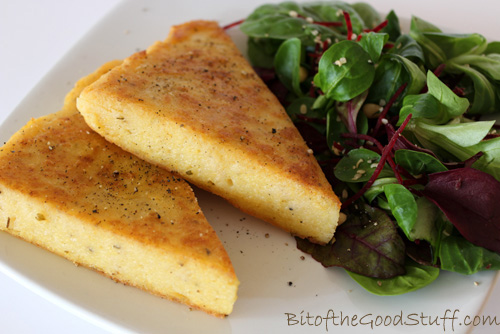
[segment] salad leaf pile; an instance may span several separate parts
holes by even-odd
[[[279,99],[317,158],[334,190],[342,199],[342,212],[348,217],[337,229],[334,240],[325,246],[297,238],[298,247],[326,266],[343,267],[353,279],[369,291],[382,295],[401,294],[421,288],[435,280],[441,269],[470,275],[482,270],[500,270],[500,136],[491,115],[500,111],[500,43],[487,41],[481,34],[446,34],[436,26],[417,17],[412,17],[409,33],[402,33],[397,14],[393,10],[384,18],[367,3],[350,4],[338,1],[303,4],[291,2],[262,5],[242,22],[240,28],[248,37],[248,57],[257,72]]]

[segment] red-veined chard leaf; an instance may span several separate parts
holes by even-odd
[[[335,242],[324,245],[318,245],[302,239],[297,239],[297,247],[307,253],[326,267],[338,266],[361,275],[379,278],[390,278],[405,273],[405,247],[395,225],[384,211],[367,206],[366,205],[363,210],[359,210],[352,214],[348,215],[348,219],[338,227],[335,236]]]
[[[349,272],[348,273],[355,281],[368,291],[376,295],[398,295],[417,290],[426,286],[434,281],[439,275],[440,269],[431,266],[423,265],[408,261],[410,262],[405,266],[406,274],[387,279],[380,279],[363,276],[355,273]]]
[[[430,174],[428,182],[422,193],[437,205],[462,235],[466,239],[472,243],[500,254],[500,182],[490,175],[484,172],[471,168],[459,168],[443,172]]]

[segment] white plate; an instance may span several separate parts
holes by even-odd
[[[294,239],[274,227],[241,213],[223,201],[205,192],[196,190],[200,203],[207,217],[223,241],[232,260],[241,283],[238,300],[233,313],[226,319],[217,319],[198,311],[190,311],[187,307],[152,296],[139,290],[118,284],[92,271],[74,266],[66,260],[0,232],[0,271],[68,311],[103,329],[114,332],[159,333],[171,332],[194,333],[282,333],[321,333],[327,331],[342,333],[441,333],[446,332],[465,333],[471,330],[483,333],[499,333],[500,326],[464,326],[463,321],[480,313],[500,319],[498,312],[500,292],[496,283],[496,273],[483,273],[467,276],[443,272],[437,281],[422,290],[398,297],[378,297],[370,294],[356,284],[340,269],[325,269],[307,256],[302,260],[302,253],[296,249]],[[244,17],[263,0],[248,0],[243,3],[228,0],[202,1],[187,0],[171,2],[129,0],[122,3],[82,39],[32,91],[2,125],[0,135],[3,142],[31,118],[59,110],[65,95],[75,81],[110,59],[121,58],[146,47],[155,41],[164,39],[171,25],[194,19],[214,19],[225,25]],[[500,24],[496,17],[500,7],[498,2],[474,1],[475,7],[460,7],[457,1],[439,1],[399,2],[395,0],[381,0],[369,2],[383,13],[394,8],[399,15],[408,19],[412,13],[447,29],[463,32],[479,32],[492,39],[500,30]],[[245,40],[236,28],[229,32],[241,48],[245,50]],[[377,321],[398,321],[401,314],[408,323],[385,326]],[[319,318],[332,314],[344,318],[326,321]],[[441,318],[457,316],[456,320]]]

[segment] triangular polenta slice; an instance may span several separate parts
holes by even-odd
[[[157,295],[184,303],[217,316],[230,314],[237,296],[238,281],[229,258],[222,244],[202,213],[190,186],[179,177],[139,159],[107,141],[89,128],[76,108],[76,98],[84,87],[118,63],[111,62],[93,74],[81,80],[67,97],[62,111],[31,121],[13,136],[3,147],[0,152],[0,229],[47,249],[76,263],[96,270],[116,280],[145,290]]]
[[[77,101],[78,108],[89,125],[108,140],[143,159],[171,170],[196,185],[223,197],[244,211],[276,225],[300,237],[323,243],[330,241],[337,225],[340,203],[310,150],[278,101],[256,74],[227,34],[213,21],[193,21],[173,28],[165,41],[154,44],[145,51],[134,54],[95,83],[84,90]]]

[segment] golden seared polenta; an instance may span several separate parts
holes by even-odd
[[[18,132],[0,149],[0,229],[54,252],[76,263],[96,270],[116,280],[145,290],[157,295],[184,303],[217,316],[230,314],[237,296],[238,281],[229,258],[216,234],[206,220],[189,185],[179,177],[139,159],[110,143],[89,128],[76,108],[76,98],[82,89],[118,63],[112,62],[104,66],[97,72],[81,80],[67,97],[62,111],[31,121]]]
[[[256,74],[226,33],[213,21],[193,21],[173,28],[165,41],[156,43],[145,51],[136,53],[84,90],[77,101],[78,108],[91,128],[122,148],[150,162],[169,169],[198,186],[221,196],[244,211],[280,227],[300,237],[323,243],[331,240],[338,221],[340,203],[311,152],[276,98]]]

